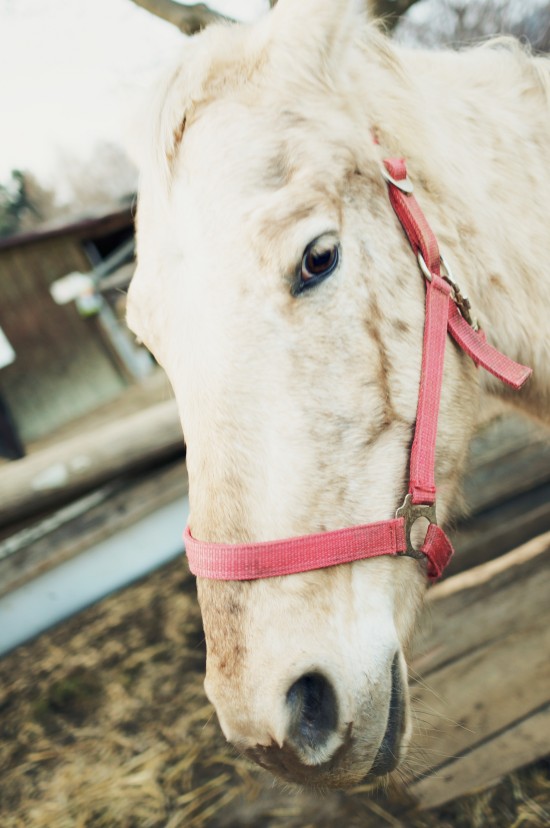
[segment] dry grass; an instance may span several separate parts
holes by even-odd
[[[494,789],[416,818],[397,818],[395,802],[366,792],[318,794],[292,791],[276,785],[269,776],[236,756],[225,744],[203,690],[204,646],[193,582],[179,562],[94,607],[0,661],[0,825],[4,828],[240,828],[311,828],[401,826],[409,828],[541,828],[550,824],[550,798],[549,763],[542,762],[521,773],[512,775]]]

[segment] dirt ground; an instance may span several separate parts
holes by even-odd
[[[414,828],[537,828],[550,825],[550,761],[543,761],[502,781],[496,788],[456,802],[436,812],[398,818],[396,801],[390,802],[383,792],[320,793],[299,792],[277,784],[270,776],[237,756],[225,743],[202,688],[205,652],[193,581],[181,560],[122,592],[107,599],[0,661],[0,825],[4,828],[243,828],[341,828],[399,826]]]

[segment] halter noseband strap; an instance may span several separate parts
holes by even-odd
[[[383,555],[404,555],[427,560],[427,574],[430,581],[439,578],[453,553],[451,543],[436,521],[435,504],[435,450],[447,331],[472,360],[518,391],[532,373],[530,369],[513,361],[489,345],[471,315],[469,302],[453,279],[441,256],[436,238],[414,195],[404,159],[385,159],[381,170],[388,186],[389,199],[416,256],[426,280],[426,309],[421,372],[415,433],[410,460],[409,492],[394,519],[305,536],[257,543],[237,544],[210,543],[195,539],[187,526],[184,537],[190,569],[196,576],[219,580],[250,580],[292,574]],[[423,545],[417,551],[411,540],[412,526],[420,516],[430,521]]]

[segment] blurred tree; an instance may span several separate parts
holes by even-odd
[[[537,51],[550,51],[550,2],[518,0],[444,0],[423,0],[417,7],[423,9],[423,15],[404,15],[399,21],[395,31],[399,40],[411,44],[432,47],[451,44],[456,45],[465,44],[499,34],[512,35],[528,42]]]
[[[203,3],[185,5],[175,0],[132,0],[132,2],[178,27],[185,34],[192,35],[216,20],[225,20],[230,19]],[[364,0],[372,16],[383,20],[388,28],[392,28],[396,23],[401,15],[419,0]],[[277,0],[266,0],[266,5],[272,7],[276,4]]]
[[[228,19],[223,15],[211,9],[204,2],[191,5],[184,5],[173,0],[131,0],[137,5],[178,27],[185,34],[192,35],[216,20]]]
[[[19,222],[20,201],[21,197],[20,187],[13,173],[18,171],[12,171],[11,176],[11,182],[0,185],[0,237],[7,236],[15,232],[18,226]]]
[[[36,212],[29,201],[25,183],[25,176],[23,172],[16,169],[11,172],[9,181],[5,184],[0,184],[0,237],[8,236],[18,231],[25,215],[29,213],[34,214]]]
[[[0,238],[9,236],[19,232],[27,232],[52,221],[69,221],[79,217],[92,215],[103,211],[116,210],[135,192],[137,181],[136,171],[122,149],[111,143],[100,143],[94,150],[93,164],[66,150],[63,156],[64,193],[62,202],[59,202],[55,192],[40,182],[34,173],[26,170],[13,170],[8,180],[0,186]]]
[[[70,210],[71,214],[87,215],[107,210],[120,208],[121,201],[134,193],[137,185],[137,172],[122,148],[115,144],[103,141],[94,147],[92,164],[89,158],[85,159],[65,149],[63,156],[64,193],[65,211]]]
[[[25,231],[33,229],[44,222],[49,221],[57,216],[59,211],[54,191],[41,184],[34,173],[26,170],[21,173],[25,204],[25,208],[20,213],[18,231]]]
[[[53,191],[43,186],[32,172],[16,169],[11,172],[9,180],[5,183],[0,185],[0,238],[31,230],[43,223],[57,217],[60,211]]]
[[[398,22],[401,16],[407,12],[409,8],[420,0],[367,0],[368,7],[371,15],[373,18],[382,20],[388,29],[393,29]]]

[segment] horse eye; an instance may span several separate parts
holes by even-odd
[[[333,239],[317,239],[309,244],[304,253],[301,264],[300,283],[297,291],[313,286],[331,274],[336,268],[339,262],[340,252],[339,244]]]

